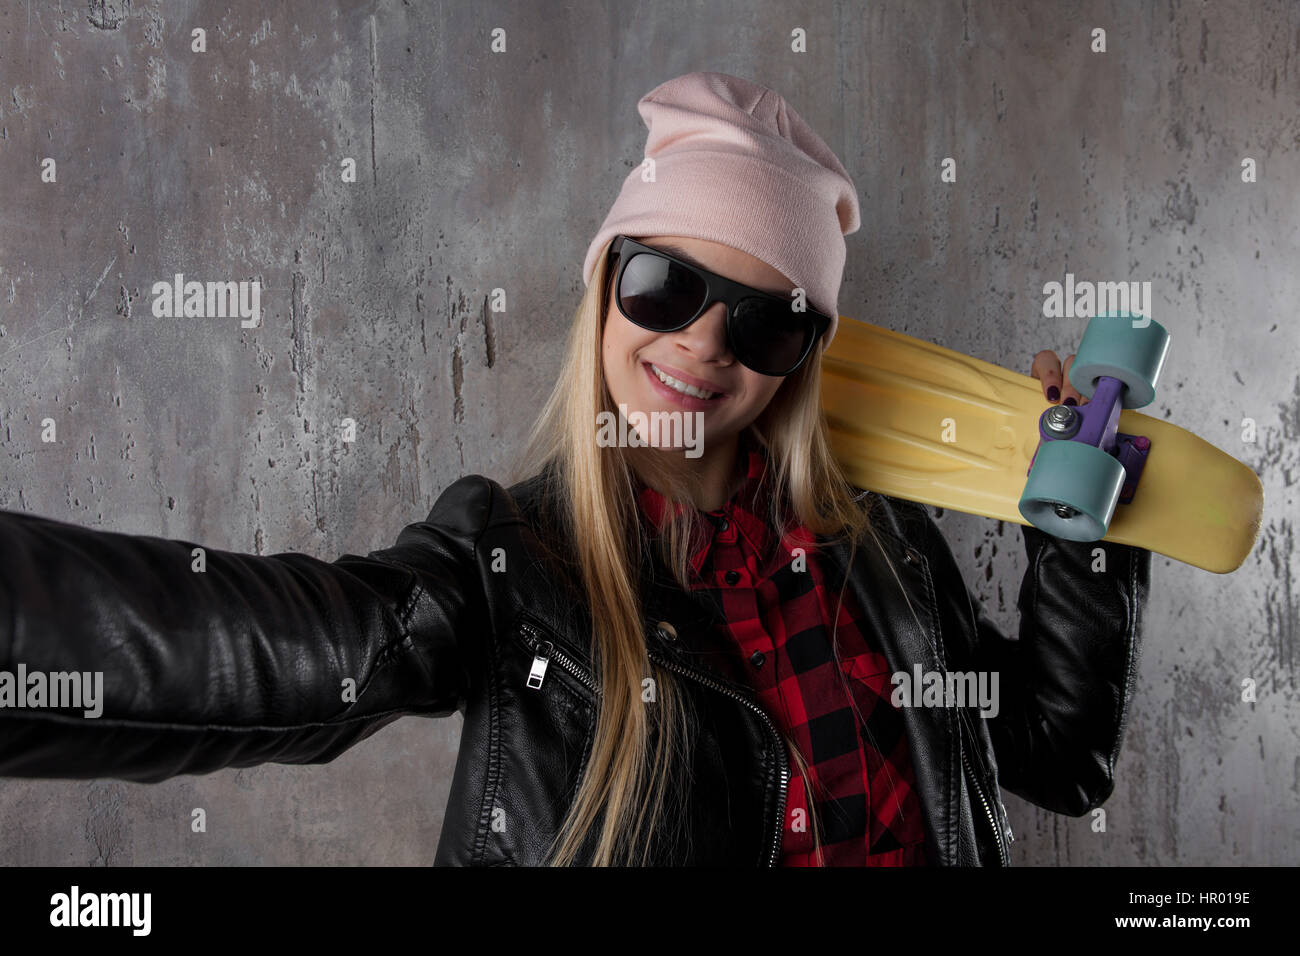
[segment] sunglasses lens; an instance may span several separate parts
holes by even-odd
[[[706,290],[702,278],[666,259],[652,255],[641,253],[632,256],[627,262],[619,289],[619,298],[623,311],[631,321],[647,329],[657,331],[669,331],[680,327],[698,311]]]
[[[738,359],[753,370],[769,375],[783,375],[788,373],[803,355],[815,333],[814,321],[806,314],[794,312],[782,304],[760,299],[744,299],[738,305],[732,329],[734,351]]]

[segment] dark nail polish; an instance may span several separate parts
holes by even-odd
[[[1059,398],[1059,388],[1053,385],[1049,387],[1047,394],[1049,401],[1054,402]]]
[[[1067,406],[1074,406],[1078,404],[1075,399],[1071,397],[1067,397],[1064,401],[1063,404]]]

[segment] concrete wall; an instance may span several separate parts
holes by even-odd
[[[0,505],[116,531],[175,537],[261,554],[298,550],[327,558],[385,546],[462,473],[502,474],[557,371],[563,333],[581,289],[581,256],[645,142],[635,100],[662,80],[700,68],[739,74],[778,89],[839,154],[860,189],[865,227],[851,237],[840,310],[1024,371],[1038,348],[1073,352],[1084,321],[1042,318],[1041,286],[1052,279],[1152,280],[1155,315],[1175,336],[1160,396],[1148,412],[1180,422],[1259,470],[1269,506],[1257,550],[1238,573],[1221,577],[1157,557],[1136,697],[1104,832],[1007,797],[1020,863],[1296,863],[1300,794],[1294,540],[1300,425],[1297,214],[1300,210],[1300,10],[1294,3],[960,2],[476,3],[0,2]],[[270,766],[147,784],[0,780],[0,864],[429,863],[434,856],[461,720],[402,720],[325,767]],[[1017,528],[949,512],[939,521],[977,591],[1009,630],[1024,560]],[[262,280],[264,321],[154,318],[151,286],[178,273],[202,280]],[[208,833],[190,833],[192,808],[207,809]],[[505,288],[508,311],[489,313],[487,294]],[[939,161],[957,159],[957,182],[939,182]],[[807,30],[808,54],[789,52],[794,28]],[[492,28],[506,29],[507,53],[489,52]],[[207,52],[190,52],[192,28],[207,29]],[[1090,52],[1092,28],[1106,28],[1107,52]],[[57,420],[57,443],[39,441],[44,417]],[[354,444],[338,440],[343,417],[358,422]],[[42,158],[57,160],[57,182],[41,182]],[[1242,158],[1258,163],[1258,182],[1242,183]],[[1242,442],[1241,419],[1258,422],[1258,441]],[[1258,702],[1241,702],[1242,679],[1256,681]],[[343,158],[356,159],[356,183],[341,181]]]

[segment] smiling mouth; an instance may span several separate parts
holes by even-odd
[[[665,385],[685,395],[704,400],[711,400],[723,394],[722,392],[705,390],[681,381],[672,377],[660,369],[653,363],[647,363],[654,374]]]

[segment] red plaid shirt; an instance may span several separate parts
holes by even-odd
[[[812,534],[799,526],[774,548],[776,534],[761,516],[766,513],[758,487],[766,462],[762,449],[742,437],[741,454],[747,456],[747,483],[722,508],[703,512],[691,564],[699,577],[691,590],[712,602],[762,706],[796,745],[807,762],[822,832],[825,863],[831,866],[896,866],[925,864],[924,831],[902,716],[890,703],[892,688],[887,661],[867,639],[853,594],[846,587],[837,620],[841,663],[838,672],[830,640],[837,598],[825,585]],[[816,866],[807,797],[797,766],[792,760],[781,866]],[[637,500],[653,528],[662,528],[665,501],[659,493],[641,483]],[[806,551],[806,570],[795,570],[792,551],[799,546]]]

